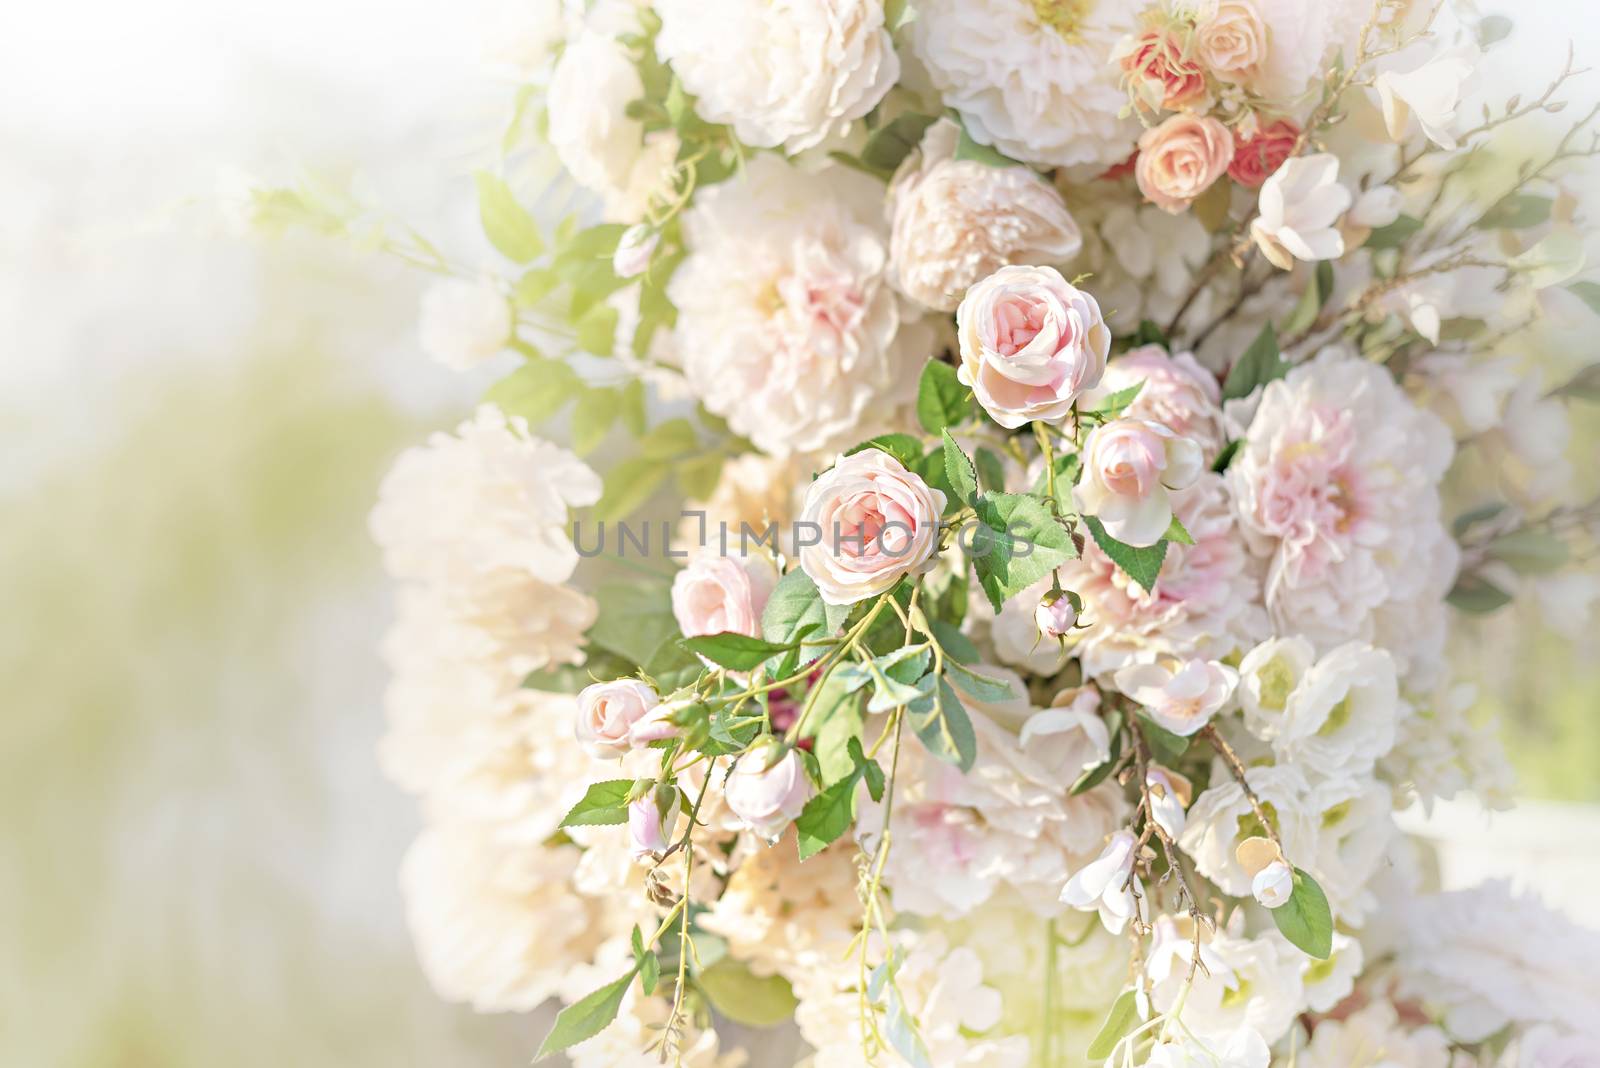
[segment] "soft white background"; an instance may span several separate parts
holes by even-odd
[[[335,244],[302,237],[261,244],[229,230],[218,200],[242,172],[281,182],[308,170],[349,179],[366,197],[474,254],[469,175],[497,138],[510,94],[479,62],[496,13],[487,0],[160,0],[137,2],[6,3],[0,25],[0,485],[7,527],[27,528],[0,559],[9,618],[0,632],[26,653],[5,656],[0,799],[8,823],[0,856],[0,912],[22,951],[0,954],[0,1063],[22,1065],[521,1064],[536,1039],[517,1023],[477,1021],[430,998],[408,948],[393,873],[416,816],[372,767],[383,675],[373,650],[388,609],[360,527],[385,452],[462,412],[481,386],[424,363],[412,339],[416,277]],[[330,460],[316,449],[276,484],[270,508],[252,507],[251,391],[277,398],[303,391],[320,450],[340,451],[339,411],[387,412],[347,446],[365,458],[342,481],[321,483],[314,523],[283,545],[258,528],[305,502],[293,476]],[[1600,22],[1587,0],[1540,0],[1510,9],[1517,31],[1492,56],[1506,91],[1535,89],[1559,67],[1567,40],[1600,62]],[[1559,813],[1480,836],[1476,817],[1454,814],[1449,836],[1477,840],[1447,863],[1451,880],[1516,869],[1529,847],[1571,892],[1600,880],[1593,849],[1575,857]],[[306,434],[293,419],[271,425],[253,447],[270,453]],[[81,680],[110,663],[117,681],[89,694]],[[187,580],[201,583],[206,597],[174,607]],[[167,436],[144,452],[141,443],[154,416]],[[75,469],[106,471],[103,484],[63,478]],[[182,623],[154,635],[152,617],[169,611]],[[191,537],[185,516],[215,520]],[[176,575],[170,588],[146,580],[158,570]]]

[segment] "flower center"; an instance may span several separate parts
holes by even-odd
[[[1036,17],[1041,25],[1050,28],[1068,43],[1078,43],[1082,40],[1080,31],[1094,4],[1094,0],[1032,0],[1032,6]]]

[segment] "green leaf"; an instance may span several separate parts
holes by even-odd
[[[1280,932],[1294,945],[1314,958],[1326,960],[1332,952],[1333,919],[1327,899],[1323,891],[1312,877],[1299,868],[1294,868],[1294,888],[1288,902],[1271,912]]]
[[[792,1019],[797,1003],[788,981],[777,975],[757,976],[746,965],[732,958],[725,958],[698,974],[697,982],[717,1011],[735,1022],[758,1028],[772,1027]]]
[[[922,452],[921,442],[914,436],[902,433],[889,433],[874,437],[858,444],[846,451],[846,455],[852,455],[870,449],[875,449],[887,453],[908,469],[920,459]]]
[[[574,325],[576,343],[583,351],[602,356],[610,356],[614,353],[615,333],[618,321],[618,310],[608,304],[598,303],[586,310]]]
[[[1136,993],[1132,990],[1126,990],[1116,999],[1104,1024],[1089,1047],[1086,1056],[1089,1061],[1101,1061],[1110,1057],[1119,1042],[1136,1027],[1139,1021]]]
[[[1584,280],[1570,284],[1566,287],[1568,291],[1573,293],[1585,302],[1591,310],[1600,316],[1600,283]]]
[[[663,642],[676,638],[679,632],[671,606],[669,589],[664,583],[616,583],[604,583],[594,592],[599,608],[597,619],[588,632],[589,642],[612,652],[635,665],[642,665],[650,661]]]
[[[1478,575],[1464,574],[1459,576],[1454,587],[1446,597],[1447,603],[1460,610],[1472,614],[1488,614],[1512,602],[1513,597],[1509,593]]]
[[[503,179],[487,171],[480,171],[475,175],[481,224],[486,236],[499,252],[515,263],[524,264],[536,258],[543,250],[543,242],[533,217],[517,200]]]
[[[637,442],[636,447],[642,457],[657,459],[676,458],[699,450],[698,436],[688,419],[682,417],[665,421],[653,428]]]
[[[1566,543],[1548,532],[1526,528],[1511,531],[1496,538],[1486,547],[1488,555],[1506,564],[1520,574],[1548,574],[1559,570],[1570,560],[1570,552]]]
[[[1003,489],[1005,482],[1005,473],[1003,461],[990,449],[980,446],[975,450],[973,458],[981,485],[992,490]]]
[[[670,637],[661,643],[642,666],[644,673],[656,682],[658,693],[666,693],[693,682],[705,671],[703,663],[691,653],[680,645],[676,638]]]
[[[924,367],[921,375],[916,403],[916,413],[920,424],[928,433],[937,435],[947,428],[963,421],[970,412],[970,391],[960,383],[955,368],[939,360],[931,360]]]
[[[1542,224],[1549,219],[1553,205],[1551,198],[1519,193],[1514,193],[1506,196],[1492,206],[1481,219],[1480,226],[1493,229],[1524,229]]]
[[[1216,181],[1192,201],[1191,209],[1195,217],[1207,232],[1213,234],[1223,229],[1228,221],[1232,198],[1232,183],[1227,181]]]
[[[795,568],[782,577],[773,591],[762,614],[762,634],[769,642],[786,644],[795,642],[797,634],[808,630],[812,638],[832,635],[835,628],[830,626],[825,605],[813,581],[800,568]],[[808,663],[822,654],[824,646],[801,646],[801,663]]]
[[[535,1055],[535,1060],[566,1049],[598,1034],[614,1020],[630,985],[638,970],[637,965],[622,978],[595,991],[562,1010]]]
[[[648,427],[648,416],[644,384],[641,379],[633,379],[623,387],[619,396],[621,409],[620,418],[628,430],[635,436],[643,435]]]
[[[1392,223],[1384,227],[1374,229],[1368,237],[1363,247],[1374,251],[1399,248],[1413,235],[1422,229],[1423,223],[1420,219],[1407,215],[1401,215]]]
[[[1141,319],[1137,329],[1131,340],[1134,347],[1140,347],[1153,344],[1170,350],[1170,343],[1164,330],[1155,321],[1148,319]]]
[[[634,785],[633,779],[604,780],[590,785],[583,796],[568,812],[561,822],[559,827],[580,826],[615,825],[627,822],[627,807],[629,795]]]
[[[850,827],[854,820],[856,809],[856,787],[859,775],[853,772],[808,800],[795,822],[799,856],[802,862],[841,837]]]
[[[1280,326],[1284,334],[1292,337],[1309,330],[1315,322],[1321,310],[1331,295],[1334,282],[1332,261],[1319,261],[1310,281],[1291,314]]]
[[[948,660],[953,659],[959,664],[965,665],[980,662],[981,653],[973,642],[955,626],[936,619],[931,624],[933,635],[945,653]]]
[[[948,678],[963,691],[979,701],[992,704],[1008,700],[1016,696],[1010,683],[1006,680],[997,678],[971,670],[965,664],[947,659],[945,663]]]
[[[669,472],[669,467],[661,461],[647,457],[638,457],[620,462],[605,475],[603,495],[595,507],[596,520],[614,521],[631,513],[643,504],[664,482]]]
[[[581,456],[591,453],[604,439],[619,413],[618,393],[609,387],[587,390],[579,399],[572,415],[572,445],[575,452]]]
[[[979,580],[995,610],[999,611],[1005,600],[1032,585],[1062,563],[1077,556],[1070,534],[1039,499],[1030,495],[997,493],[979,497],[974,504],[978,522],[972,529],[970,555]]]
[[[1149,547],[1136,547],[1128,545],[1110,536],[1099,519],[1092,516],[1084,516],[1084,521],[1096,545],[1129,577],[1146,591],[1153,590],[1166,554],[1167,543],[1164,539]]]
[[[976,758],[977,744],[971,720],[958,695],[945,679],[941,678],[921,695],[907,705],[906,713],[913,730],[930,754],[965,771],[970,770]]]
[[[822,683],[813,704],[813,711],[807,726],[815,724],[814,747],[823,782],[832,783],[851,773],[855,764],[849,755],[849,743],[860,738],[863,730],[863,717],[860,697],[847,692],[835,679],[836,672],[832,672]]]
[[[1277,337],[1272,324],[1268,323],[1227,374],[1222,393],[1223,400],[1246,397],[1257,387],[1284,376],[1290,367],[1280,357]]]
[[[1182,757],[1189,747],[1190,739],[1170,731],[1156,723],[1147,715],[1141,712],[1136,717],[1139,730],[1158,762],[1169,765],[1174,763]]]
[[[1489,15],[1480,21],[1475,29],[1478,42],[1480,48],[1486,50],[1506,37],[1512,32],[1513,26],[1512,20],[1502,15]]]
[[[917,10],[912,0],[886,0],[885,9],[885,27],[891,34],[895,33],[917,19]]]
[[[726,457],[721,452],[709,452],[702,455],[688,457],[674,462],[673,469],[679,486],[687,498],[699,501],[707,500],[715,492]],[[730,530],[730,541],[737,532]]]
[[[944,464],[947,478],[952,490],[961,502],[969,505],[974,502],[978,490],[976,472],[971,460],[949,434],[948,430],[942,431]]]
[[[1600,402],[1600,362],[1583,367],[1567,382],[1552,392],[1552,396],[1576,399],[1592,402]]]
[[[1235,439],[1226,443],[1219,453],[1212,465],[1212,471],[1219,473],[1225,472],[1244,443],[1242,439]]]
[[[1093,406],[1082,410],[1082,414],[1094,415],[1106,419],[1116,418],[1130,404],[1135,400],[1146,383],[1142,380],[1133,385],[1112,393]]]
[[[1021,163],[1004,155],[991,146],[974,141],[963,124],[954,159],[958,161],[967,160],[998,168],[1024,166]]]
[[[536,357],[489,387],[484,396],[485,401],[496,406],[508,415],[522,417],[533,427],[552,417],[583,390],[583,383],[577,374],[564,362]]]
[[[871,170],[885,177],[892,175],[909,154],[917,148],[926,130],[935,120],[935,116],[913,113],[904,113],[880,126],[869,135],[859,157],[861,163]]]
[[[1194,540],[1175,513],[1167,530],[1163,536],[1163,540],[1185,545],[1194,545]]]
[[[786,651],[791,645],[776,643],[734,632],[723,632],[715,634],[682,639],[680,644],[689,651],[705,657],[723,667],[737,671],[751,671],[771,657]]]
[[[660,970],[660,963],[657,954],[652,950],[647,950],[639,960],[639,971],[643,993],[647,996],[653,995],[659,982]]]
[[[890,984],[888,988],[885,1027],[886,1037],[890,1045],[911,1068],[935,1068],[914,1016],[906,1009],[897,986]]]
[[[1121,759],[1123,750],[1123,738],[1122,729],[1123,715],[1121,711],[1113,709],[1107,713],[1105,720],[1110,738],[1110,746],[1107,759],[1092,767],[1084,770],[1068,789],[1069,796],[1076,796],[1086,792],[1103,782],[1115,770]]]

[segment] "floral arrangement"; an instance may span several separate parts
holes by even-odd
[[[1600,1064],[1600,941],[1503,885],[1433,893],[1422,848],[1396,831],[1396,810],[1462,794],[1503,804],[1510,786],[1493,725],[1478,722],[1445,654],[1459,618],[1534,597],[1577,623],[1592,599],[1599,506],[1570,500],[1564,408],[1600,396],[1596,365],[1542,382],[1524,347],[1541,319],[1597,310],[1569,168],[1600,150],[1590,111],[1547,142],[1508,135],[1561,110],[1572,63],[1540,94],[1467,114],[1468,82],[1508,24],[1396,0],[599,0],[562,9],[530,3],[501,50],[522,84],[498,162],[476,177],[481,218],[499,268],[462,269],[421,239],[285,189],[257,193],[258,211],[367,237],[445,275],[422,305],[423,348],[458,369],[514,350],[522,360],[460,427],[402,455],[384,484],[371,527],[401,588],[383,766],[423,803],[427,827],[406,858],[401,881],[423,966],[442,996],[494,1013],[565,1003],[541,1049],[584,1065],[748,1063],[724,1028],[732,1020],[765,1065],[760,1028],[796,1026],[812,1065],[1485,1066],[1547,1068]],[[563,221],[535,220],[521,171],[534,131],[590,197]],[[534,432],[564,418],[571,450]]]

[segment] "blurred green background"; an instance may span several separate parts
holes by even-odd
[[[229,231],[223,209],[237,166],[280,181],[307,165],[349,182],[472,255],[470,161],[496,136],[510,90],[483,78],[476,65],[488,12],[478,4],[400,8],[363,0],[331,9],[302,0],[272,5],[165,0],[133,10],[98,2],[34,9],[0,35],[0,183],[8,210],[0,221],[0,421],[7,445],[0,477],[0,592],[4,605],[0,901],[8,932],[0,959],[0,1064],[31,1068],[476,1065],[524,1064],[538,1037],[530,1020],[482,1017],[439,1003],[425,986],[405,933],[394,872],[417,823],[412,804],[381,780],[373,759],[384,676],[375,651],[389,601],[364,525],[379,476],[396,450],[462,415],[495,371],[464,379],[426,363],[412,339],[419,279],[372,255],[307,236],[264,242]],[[1600,803],[1600,642],[1591,628],[1574,646],[1523,616],[1481,627],[1464,655],[1487,684],[1484,707],[1501,713],[1525,794]],[[1547,59],[1567,27],[1558,13],[1519,28],[1510,45]],[[1580,477],[1594,493],[1600,424],[1590,410],[1574,435]]]

